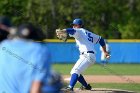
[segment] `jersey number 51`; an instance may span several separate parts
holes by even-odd
[[[86,32],[87,37],[88,35],[88,40],[93,43],[93,36],[92,38],[91,33]]]

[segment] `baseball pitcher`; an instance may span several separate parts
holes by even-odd
[[[96,59],[95,55],[96,53],[95,49],[94,48],[94,44],[100,43],[99,44],[101,45],[105,55],[105,57],[109,58],[109,55],[107,51],[106,52],[106,48],[104,40],[101,36],[95,34],[83,28],[83,24],[84,25],[82,20],[78,18],[76,19],[74,19],[72,24],[73,28],[60,29],[56,29],[56,33],[58,38],[64,41],[67,41],[67,36],[69,35],[70,37],[74,37],[77,45],[79,49],[80,53],[79,59],[78,60],[74,66],[71,71],[71,77],[70,82],[68,86],[67,88],[66,86],[66,90],[71,91],[73,91],[73,89],[77,81],[79,81],[82,85],[81,89],[91,90],[92,88],[86,81],[83,76],[82,73],[84,71],[90,66],[95,63]]]

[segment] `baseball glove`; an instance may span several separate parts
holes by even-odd
[[[67,33],[65,29],[56,29],[56,32],[57,38],[65,42],[67,41],[68,34]]]

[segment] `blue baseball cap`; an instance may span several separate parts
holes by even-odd
[[[83,23],[82,19],[78,18],[76,18],[75,20],[74,18],[72,25],[83,25]]]

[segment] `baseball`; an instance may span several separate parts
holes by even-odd
[[[109,59],[111,55],[110,55],[105,58]]]

